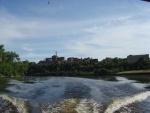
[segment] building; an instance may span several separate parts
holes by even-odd
[[[46,63],[47,62],[51,62],[52,60],[52,58],[45,58]]]
[[[62,62],[65,61],[65,57],[58,57],[57,54],[57,50],[55,55],[54,55],[50,58],[45,58],[45,60],[43,61],[38,62],[40,63],[53,63],[58,61]]]
[[[132,63],[137,61],[141,58],[143,57],[149,60],[149,54],[144,54],[146,55],[131,55],[127,56],[127,58],[128,62]]]
[[[73,62],[73,57],[69,57],[68,59],[67,57],[67,61],[71,62],[72,60]]]
[[[52,56],[52,61],[55,62],[57,61],[57,56],[55,55]]]
[[[96,62],[94,63],[98,62],[98,59],[94,59],[87,57],[89,58],[84,58],[83,61]]]
[[[65,57],[58,57],[57,60],[58,61],[62,62],[65,61]]]
[[[83,61],[90,61],[90,57],[86,58],[84,58]]]
[[[72,58],[74,59],[72,60],[77,62],[81,60],[78,58]]]
[[[98,59],[92,59],[89,61],[94,62],[96,62],[94,63],[98,62]]]
[[[54,55],[50,58],[46,58],[43,60],[39,61],[39,63],[55,63],[59,61],[60,62],[64,62],[65,61],[65,57],[58,57],[57,52],[57,50]],[[69,62],[73,62],[86,61],[94,62],[98,62],[98,59],[94,59],[87,57],[89,58],[83,58],[85,59],[74,57],[71,57],[67,58],[68,63]]]
[[[80,59],[78,58],[70,57],[66,60],[70,62],[75,61],[80,61]]]

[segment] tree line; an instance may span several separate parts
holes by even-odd
[[[101,61],[97,62],[96,62],[89,58],[89,59],[80,61],[76,61],[68,62],[69,61],[64,62],[60,62],[42,63],[33,63],[26,61],[20,61],[19,55],[14,52],[10,51],[6,51],[4,48],[4,45],[0,45],[0,78],[1,76],[10,77],[20,77],[24,75],[31,76],[47,76],[45,75],[54,76],[82,76],[87,75],[91,76],[96,75],[109,75],[124,71],[134,70],[149,69],[150,69],[150,63],[149,59],[142,57],[136,62],[131,63],[125,58],[106,58]]]
[[[52,75],[72,76],[97,75],[109,75],[117,73],[122,71],[137,70],[146,69],[150,69],[150,62],[149,60],[144,58],[145,57],[141,57],[137,62],[131,63],[125,58],[106,58],[103,60],[99,62],[94,62],[90,59],[89,59],[85,61],[65,62],[46,63],[42,63],[34,64],[29,65],[28,72],[27,70],[27,75],[37,75],[41,76],[48,75]]]

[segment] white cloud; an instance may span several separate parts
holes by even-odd
[[[149,18],[143,18],[149,14],[149,9],[144,8],[142,12],[138,12],[135,14],[132,13],[115,15],[111,17],[107,16],[107,17],[94,18],[90,19],[74,21],[68,20],[53,19],[42,17],[21,17],[17,15],[12,14],[4,8],[0,8],[0,42],[7,45],[14,47],[15,41],[20,40],[24,40],[27,42],[22,42],[18,45],[21,50],[25,51],[25,53],[19,52],[21,53],[20,57],[24,59],[34,59],[35,57],[38,59],[42,59],[49,56],[49,54],[43,53],[41,52],[45,51],[49,52],[50,49],[54,49],[63,48],[67,54],[72,53],[69,55],[82,56],[86,57],[90,56],[95,58],[96,57],[101,59],[107,57],[113,57],[117,56],[120,57],[124,57],[130,54],[139,54],[146,53],[150,52],[147,48],[150,48],[149,41],[150,43],[150,35],[149,31],[150,27],[150,23]],[[47,8],[44,8],[41,11],[49,12]],[[32,39],[32,45],[25,44],[31,42]],[[37,40],[43,37],[43,40]],[[49,13],[55,13],[55,8],[53,12]],[[144,7],[140,7],[141,10]],[[59,43],[58,45],[57,40]]]
[[[150,21],[147,19],[146,21],[134,20],[131,18],[126,18],[124,19],[118,19],[120,20],[116,22],[110,21],[109,24],[105,24],[102,26],[94,26],[90,28],[86,28],[84,31],[86,35],[83,37],[87,37],[86,38],[79,40],[81,41],[71,43],[69,46],[73,45],[73,47],[69,48],[76,51],[74,52],[81,53],[85,53],[87,56],[90,55],[96,56],[101,59],[105,57],[102,56],[109,57],[125,57],[129,54],[143,54],[148,53],[149,55],[150,51],[147,49],[150,48],[149,41],[150,43],[150,31],[149,33],[150,25]],[[94,45],[92,47],[88,45],[89,43]],[[99,45],[99,47],[96,46]]]
[[[21,57],[24,58],[29,58],[42,57],[50,55],[48,54],[39,54],[31,52],[23,54],[21,54]]]
[[[30,61],[39,62],[39,60],[45,60],[43,59],[49,57],[49,54],[37,53],[31,52],[27,52],[29,53],[20,54],[21,61],[22,60],[26,60],[30,59]]]
[[[38,19],[32,18],[24,18],[15,16],[15,17],[10,14],[7,12],[3,13],[3,16],[0,16],[1,17],[4,17],[2,18],[4,19],[0,18],[0,42],[5,44],[6,43],[16,40],[23,39],[28,39],[30,42],[30,39],[35,39],[35,41],[34,44],[37,40],[36,39],[41,38],[43,38],[43,40],[48,39],[53,39],[57,37],[57,39],[62,38],[64,38],[64,36],[71,35],[75,35],[80,33],[80,27],[82,27],[82,24],[78,23],[67,22],[63,22],[55,20],[50,20],[43,18],[36,18]],[[5,15],[10,15],[8,20],[8,17]]]
[[[23,47],[22,49],[28,52],[30,52],[34,50],[34,49],[26,47]]]
[[[103,23],[103,22],[111,19],[106,18],[86,20],[87,21],[72,21],[68,20],[64,21],[59,19],[49,19],[42,17],[36,17],[38,18],[32,17],[22,17],[15,15],[12,14],[8,11],[3,8],[1,8],[0,11],[0,41],[2,42],[7,41],[11,41],[17,39],[27,39],[43,37],[50,37],[48,38],[55,37],[63,38],[63,36],[68,35],[74,35],[82,33],[81,29],[88,26],[99,23]],[[128,18],[130,18],[125,16],[126,17],[122,17],[118,18],[120,20]]]

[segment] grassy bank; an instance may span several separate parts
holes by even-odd
[[[146,69],[148,70],[136,70],[126,71],[115,73],[118,75],[124,75],[137,74],[146,74],[150,75],[150,69]]]

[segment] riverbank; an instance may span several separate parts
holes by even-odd
[[[148,70],[137,70],[125,71],[116,73],[115,75],[150,75],[150,69],[146,69]]]

